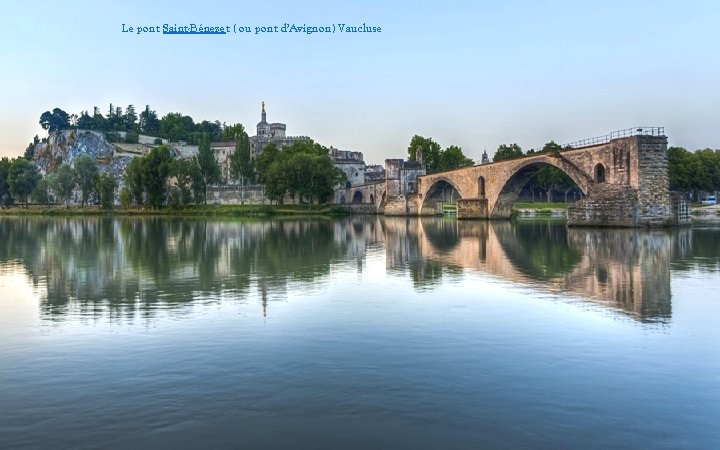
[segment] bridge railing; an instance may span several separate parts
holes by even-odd
[[[635,127],[616,131],[614,131],[606,135],[588,138],[572,142],[563,146],[564,149],[569,147],[574,149],[591,146],[608,143],[612,140],[622,138],[641,135],[658,136],[665,136],[664,127]]]

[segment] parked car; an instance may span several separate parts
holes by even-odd
[[[704,205],[714,205],[717,203],[716,198],[715,196],[710,196],[701,200],[701,203]]]

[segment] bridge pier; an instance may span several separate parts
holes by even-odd
[[[472,199],[459,199],[457,202],[457,219],[488,219],[489,216],[488,211],[488,200],[484,198],[474,198]]]

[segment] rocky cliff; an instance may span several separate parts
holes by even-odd
[[[128,153],[119,152],[115,145],[108,142],[102,132],[86,130],[62,130],[51,134],[45,142],[38,143],[35,147],[33,159],[43,174],[52,173],[63,163],[71,165],[73,160],[80,155],[89,155],[97,161],[101,173],[110,173],[118,182],[119,186],[123,185],[122,175],[129,162],[136,155]]]

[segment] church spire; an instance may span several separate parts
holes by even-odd
[[[261,104],[262,105],[261,116],[261,123],[266,123],[266,118],[265,103],[263,100]]]

